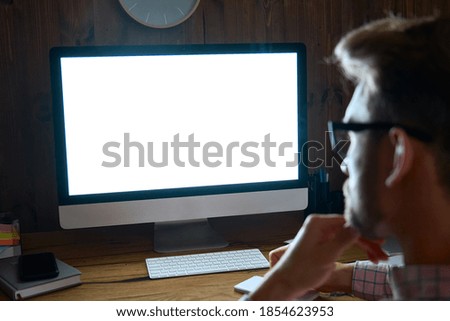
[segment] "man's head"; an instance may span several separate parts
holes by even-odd
[[[380,128],[355,131],[348,131],[351,144],[343,171],[349,176],[345,186],[347,218],[367,237],[385,237],[393,230],[398,233],[400,217],[398,213],[412,208],[406,198],[424,194],[422,188],[430,190],[428,184],[450,199],[450,19],[427,18],[410,20],[398,18],[386,18],[361,27],[344,37],[335,49],[335,56],[347,77],[355,82],[357,87],[344,118],[343,123],[383,124]],[[410,203],[417,202],[419,208],[423,199],[410,199]]]

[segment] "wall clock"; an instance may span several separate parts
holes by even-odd
[[[128,15],[138,22],[146,26],[156,28],[169,28],[177,25],[188,19],[194,12],[199,4],[200,0],[118,0]]]

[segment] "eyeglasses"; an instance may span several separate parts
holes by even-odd
[[[380,130],[387,131],[395,127],[403,129],[408,135],[424,142],[432,142],[432,137],[430,134],[426,133],[421,130],[400,124],[396,123],[383,122],[363,123],[345,123],[328,121],[328,127],[331,146],[334,152],[336,152],[344,160],[347,155],[348,150],[350,146],[350,140],[348,134],[349,131],[358,132],[366,130]]]

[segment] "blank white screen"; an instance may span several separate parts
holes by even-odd
[[[174,188],[292,180],[298,179],[298,167],[291,165],[298,150],[298,127],[297,58],[296,53],[269,53],[271,54],[189,55],[117,57],[81,57],[61,59],[66,142],[66,152],[68,169],[69,195],[75,195]],[[193,149],[194,155],[188,155],[188,148],[179,148],[178,159],[184,162],[185,167],[175,164],[174,150],[171,146],[177,134],[181,142],[187,142],[190,135],[199,146]],[[140,154],[137,148],[129,147],[130,165],[124,167],[124,137],[126,133],[133,143],[141,144],[144,148],[144,167],[139,164]],[[149,141],[153,144],[154,161],[163,160],[163,143],[168,144],[168,166],[152,167],[148,162]],[[112,142],[121,147],[110,147],[109,151],[121,156],[121,164],[114,167],[101,166],[106,162],[111,163],[114,159],[104,153],[104,145]],[[222,152],[207,158],[209,165],[213,163],[220,166],[209,166],[204,162],[206,156],[203,147],[208,144],[222,147]],[[268,134],[273,146],[268,154],[262,143]],[[283,156],[280,147],[288,142],[292,148],[285,148]],[[200,164],[194,167],[190,162],[190,157]],[[251,155],[242,153],[243,145]],[[250,168],[241,164],[254,164]]]

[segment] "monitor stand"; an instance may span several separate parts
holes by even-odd
[[[161,253],[167,253],[183,251],[222,248],[228,246],[229,243],[223,239],[221,235],[219,234],[212,228],[207,219],[203,219],[199,220],[195,220],[155,223],[154,230],[154,251]]]

